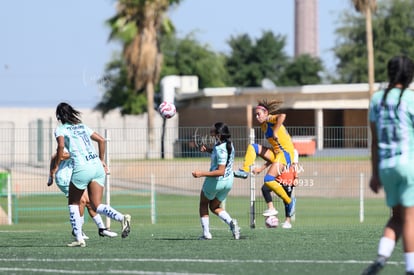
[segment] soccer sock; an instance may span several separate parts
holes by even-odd
[[[414,272],[414,252],[408,252],[404,253],[404,254],[406,266],[406,271],[409,272]]]
[[[390,257],[394,249],[396,242],[394,242],[396,241],[386,237],[382,237],[380,240],[378,248],[378,255],[381,256],[388,258]]]
[[[291,199],[287,194],[283,187],[276,181],[274,180],[269,180],[269,182],[266,178],[269,175],[266,175],[265,178],[265,185],[271,189],[273,191],[282,199],[285,204],[290,204],[291,200]]]
[[[210,233],[209,228],[209,217],[207,216],[203,217],[201,217],[200,220],[203,231],[203,235],[205,236]]]
[[[98,214],[102,214],[108,217],[117,221],[122,222],[124,217],[125,216],[110,206],[109,205],[101,204],[97,207],[97,212]]]
[[[249,144],[247,148],[246,153],[244,159],[243,167],[243,171],[248,172],[250,171],[250,166],[253,165],[256,158],[256,151],[255,147],[251,144]]]
[[[82,233],[82,223],[79,211],[79,206],[77,205],[69,205],[70,222],[74,233],[76,237],[77,241],[83,240]]]
[[[226,224],[230,225],[230,224],[232,220],[231,216],[224,210],[222,210],[222,211],[218,213],[219,218],[223,220]]]
[[[84,216],[80,216],[80,219],[83,226],[84,224]]]
[[[95,223],[99,229],[104,229],[106,228],[103,222],[102,217],[98,214],[94,216],[93,219]]]

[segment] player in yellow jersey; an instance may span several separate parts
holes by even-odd
[[[290,217],[294,214],[295,210],[296,198],[290,198],[280,183],[275,179],[290,167],[294,158],[294,147],[290,135],[283,124],[287,114],[280,113],[279,110],[282,101],[276,100],[260,100],[255,109],[255,117],[260,124],[267,140],[271,146],[270,148],[259,144],[249,144],[247,148],[244,160],[243,168],[234,172],[235,177],[247,179],[250,168],[258,155],[262,158],[267,161],[263,166],[255,168],[251,171],[254,174],[258,174],[267,168],[269,168],[264,178],[264,184],[279,196],[287,206]],[[265,211],[266,216],[277,215],[276,209],[269,209]]]

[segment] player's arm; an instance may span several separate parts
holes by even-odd
[[[264,163],[265,164],[259,167],[255,168],[254,168],[252,172],[256,175],[261,173],[264,170],[269,167],[272,163],[273,162],[268,161]]]
[[[371,122],[370,125],[372,139],[371,150],[371,156],[372,176],[370,182],[370,187],[373,192],[378,193],[382,185],[379,178],[379,170],[378,163],[379,165],[378,148],[378,138],[376,130],[376,124],[373,122]]]
[[[95,132],[93,132],[91,136],[91,139],[94,141],[98,143],[98,151],[99,157],[101,161],[106,173],[110,172],[109,171],[107,166],[105,162],[105,149],[106,151],[105,144],[105,138],[103,137],[99,134]]]
[[[218,166],[216,170],[208,171],[197,171],[197,170],[192,172],[193,177],[197,178],[202,177],[217,177],[222,176],[225,174],[225,170],[226,166],[227,165],[223,164]]]
[[[286,117],[286,114],[282,113],[277,115],[276,114],[276,119],[274,128],[273,129],[273,138],[276,139],[278,138],[277,133],[279,129],[284,122]]]
[[[51,166],[50,172],[50,176],[54,177],[54,175],[58,169],[60,163],[64,157],[64,138],[63,136],[59,136],[55,139],[57,139],[57,148],[55,160],[53,166]]]

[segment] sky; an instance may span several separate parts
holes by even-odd
[[[115,0],[75,0],[67,1],[45,0],[21,0],[19,1],[0,1],[0,88],[0,107],[46,107],[53,108],[61,101],[69,102],[76,108],[93,108],[100,100],[104,91],[102,86],[98,82],[114,52],[122,50],[117,42],[108,42],[109,29],[104,22],[115,14]],[[253,39],[259,38],[263,31],[271,30],[275,34],[285,35],[287,39],[286,52],[289,56],[293,56],[294,38],[294,0],[259,0],[255,1],[239,0],[183,0],[180,5],[170,10],[168,14],[176,28],[179,38],[193,33],[198,41],[209,46],[213,51],[229,53],[227,42],[231,37],[247,33]],[[334,59],[331,49],[335,43],[335,29],[338,25],[338,17],[344,10],[352,8],[349,0],[318,0],[319,54],[328,70],[334,68]]]

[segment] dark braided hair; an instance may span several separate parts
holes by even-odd
[[[80,117],[80,112],[76,110],[70,105],[67,103],[63,102],[59,104],[58,105],[56,109],[56,118],[61,121],[62,124],[68,123],[73,124],[77,124],[82,123]]]
[[[215,134],[218,135],[219,141],[220,139],[220,144],[224,142],[226,142],[226,147],[228,154],[226,165],[226,167],[229,161],[232,150],[232,144],[231,139],[230,141],[231,135],[228,127],[225,123],[221,122],[218,122],[214,124]]]
[[[397,110],[400,104],[401,98],[404,92],[408,87],[412,81],[414,74],[414,64],[412,60],[406,56],[396,56],[390,59],[387,65],[388,76],[389,82],[388,87],[385,89],[381,104],[381,106],[384,106],[386,101],[387,96],[390,90],[394,88],[399,84],[402,85],[401,91],[396,109]]]

